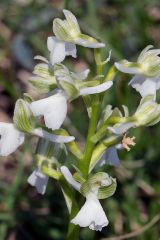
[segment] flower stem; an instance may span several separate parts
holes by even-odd
[[[88,132],[86,144],[84,153],[84,157],[82,161],[81,160],[81,165],[80,167],[85,178],[86,177],[88,176],[90,162],[92,154],[95,145],[96,144],[91,141],[91,137],[95,134],[96,129],[99,116],[100,108],[100,104],[98,96],[96,96],[96,99],[92,108],[91,117],[90,119]]]
[[[75,215],[76,215],[79,210],[78,206],[76,206],[78,205],[74,203],[76,202],[72,202],[72,207],[71,211],[69,224],[68,227],[68,231],[66,240],[75,240],[79,239],[79,232],[80,228],[79,225],[75,225],[70,222]]]

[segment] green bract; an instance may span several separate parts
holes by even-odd
[[[34,118],[29,106],[28,102],[27,102],[22,99],[18,99],[15,105],[15,107],[13,121],[15,125],[20,131],[30,133],[34,128],[35,123]]]

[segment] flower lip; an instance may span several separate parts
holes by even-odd
[[[35,117],[36,116],[44,116],[45,123],[47,127],[52,129],[53,130],[59,129],[63,123],[66,117],[67,111],[67,100],[63,93],[58,93],[54,95],[37,101],[32,102],[30,105],[30,107]]]
[[[107,226],[108,224],[109,223],[104,211],[99,201],[95,195],[96,194],[91,193],[86,197],[86,201],[85,203],[82,207],[78,213],[70,222],[81,227],[88,227],[92,230],[101,231],[103,227]]]
[[[15,128],[14,124],[10,123],[6,123],[0,122],[0,137],[1,135],[0,142],[0,155],[3,156],[7,156],[16,151],[16,150],[24,141],[24,133]]]

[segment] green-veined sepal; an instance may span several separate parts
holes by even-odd
[[[18,99],[15,105],[13,121],[15,125],[20,131],[30,133],[34,129],[35,123],[34,117],[30,109],[29,104],[28,102],[22,99]]]
[[[83,183],[80,190],[83,195],[85,196],[91,191],[97,192],[97,198],[100,199],[104,199],[109,197],[114,194],[114,193],[116,189],[117,184],[116,183],[116,179],[115,179],[111,177],[106,173],[102,172],[100,172],[91,176],[88,180]]]
[[[32,85],[37,90],[41,93],[47,93],[53,90],[57,87],[57,83],[54,75],[52,67],[49,64],[45,63],[40,63],[35,66],[33,73],[34,75],[30,77],[29,81]]]

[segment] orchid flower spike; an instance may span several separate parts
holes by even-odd
[[[154,46],[149,45],[142,51],[137,60],[137,62],[128,62],[127,60],[123,60],[115,63],[116,68],[122,72],[136,75],[132,78],[132,79],[129,84],[134,88],[140,93],[142,97],[144,97],[148,95],[154,95],[156,98],[156,92],[160,87],[160,57],[158,56],[160,53],[160,49],[150,49]]]
[[[101,231],[103,227],[107,226],[108,224],[109,223],[105,213],[101,205],[97,195],[98,193],[98,189],[93,187],[86,195],[86,199],[85,203],[82,207],[78,213],[71,221],[73,224],[78,225],[81,227],[88,227],[92,230]],[[81,188],[81,184],[78,182],[76,182],[72,175],[67,167],[63,166],[61,168],[61,172],[64,176],[68,183],[72,185],[76,190],[80,192]],[[104,186],[108,186],[110,185],[112,181],[111,180],[108,176],[108,173],[106,178],[101,181],[101,185]]]
[[[14,125],[15,124],[10,123],[6,123],[0,122],[0,156],[7,156],[14,152],[19,146],[23,144],[24,140],[24,133],[18,130]]]
[[[47,43],[48,49],[50,52],[50,61],[52,65],[62,62],[65,58],[65,57],[70,55],[71,56],[75,58],[76,58],[76,44],[86,47],[93,48],[101,48],[105,46],[105,44],[101,43],[100,43],[95,39],[87,35],[81,33],[79,25],[76,18],[71,12],[67,10],[63,10],[63,12],[66,18],[65,20],[62,20],[58,18],[54,19],[53,24],[53,31],[55,35],[55,37],[48,37]]]
[[[49,178],[49,177],[42,173],[40,169],[39,168],[38,166],[29,177],[27,181],[28,181],[28,182],[31,186],[35,186],[37,190],[38,193],[43,194],[45,193]]]

